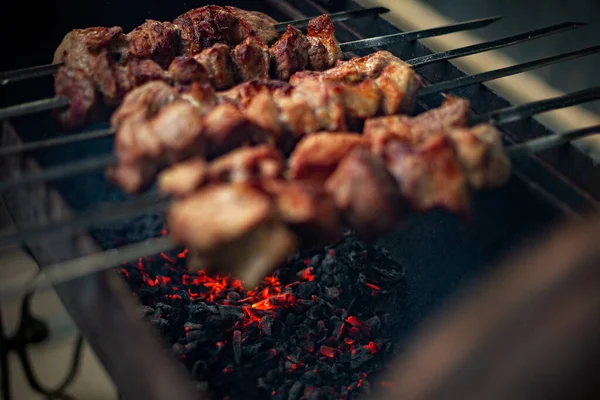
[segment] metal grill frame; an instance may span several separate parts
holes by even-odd
[[[135,311],[135,305],[121,280],[109,272],[103,272],[56,287],[58,294],[76,323],[105,367],[121,393],[128,399],[161,399],[198,397],[195,387],[181,366],[162,349],[158,335],[138,318]],[[595,172],[591,160],[573,146],[546,151],[542,156],[531,156],[515,162],[514,169],[520,180],[530,187],[531,191],[562,215],[576,215],[598,205],[595,197],[600,198],[600,175]],[[42,183],[32,188],[8,191],[1,196],[2,203],[17,226],[43,222],[69,214],[69,208],[59,193]],[[93,253],[100,249],[91,236],[82,233],[73,240],[46,241],[28,249],[41,267],[68,259]],[[378,16],[377,22],[356,20],[338,24],[337,35],[340,42],[400,32],[398,28]],[[471,99],[474,112],[481,113],[509,105],[509,103],[484,86],[479,85],[455,91],[454,94]],[[325,9],[322,5],[311,0],[290,0],[284,3],[276,0],[266,1],[279,12],[295,19],[338,10]],[[531,119],[501,128],[508,143],[549,135],[551,131]],[[419,74],[429,82],[437,82],[466,75],[448,62],[441,62],[419,69]],[[19,176],[39,168],[35,159],[28,156],[21,159],[10,158],[2,163],[0,179]],[[404,59],[431,54],[429,50],[418,42],[391,46],[387,49]],[[1,144],[17,144],[22,140],[9,122],[3,122]],[[440,105],[442,96],[434,96],[420,102],[419,106],[424,110]],[[362,8],[357,4],[348,0],[346,9]]]

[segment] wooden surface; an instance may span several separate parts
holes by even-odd
[[[365,7],[382,6],[389,8],[392,12],[382,15],[385,19],[404,30],[415,30],[444,25],[456,22],[440,14],[437,10],[418,1],[412,0],[356,0]],[[486,85],[513,103],[518,104],[559,96],[565,93],[551,86],[534,72],[528,72],[486,83]],[[600,124],[600,116],[581,107],[569,107],[571,108],[546,113],[536,118],[555,131],[560,132],[593,125]],[[493,51],[450,61],[466,73],[473,74],[514,65],[517,62],[498,51]],[[471,32],[462,32],[423,40],[424,44],[434,51],[442,51],[483,42],[475,30]],[[588,153],[596,162],[600,162],[600,135],[576,141],[576,145]],[[530,26],[523,26],[521,30],[528,30],[539,25],[534,23]],[[575,43],[573,49],[578,48]]]

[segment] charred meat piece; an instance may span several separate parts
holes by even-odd
[[[248,37],[255,37],[263,44],[268,45],[274,42],[279,36],[277,29],[274,27],[278,22],[266,14],[255,11],[249,11],[230,6],[225,6],[225,9],[238,18],[240,22],[240,36],[243,40]]]
[[[262,188],[273,197],[280,215],[282,219],[298,237],[301,247],[322,246],[336,241],[340,235],[340,224],[338,212],[332,199],[325,191],[321,184],[306,181],[272,180],[263,183]]]
[[[234,65],[231,56],[229,47],[224,44],[217,44],[195,55],[194,57],[207,71],[212,85],[215,89],[220,90],[227,89],[235,85]]]
[[[419,141],[423,140],[429,135],[448,130],[450,128],[466,126],[468,122],[470,113],[470,102],[466,99],[453,96],[448,96],[443,102],[440,107],[432,109],[415,117],[410,120],[412,135]]]
[[[170,64],[168,70],[172,80],[181,84],[191,84],[192,82],[201,83],[210,83],[209,74],[202,64],[192,57],[188,56],[178,56]]]
[[[96,61],[96,57],[104,50],[110,55],[119,58],[126,44],[124,38],[122,28],[118,27],[93,27],[85,29],[76,29],[69,32],[63,39],[61,43],[55,51],[53,61],[54,64],[61,63],[68,67],[83,70],[86,75],[90,76],[90,70],[94,65]]]
[[[290,25],[285,32],[276,43],[272,45],[269,51],[271,55],[273,67],[273,75],[278,79],[286,81],[295,73],[307,69],[309,60],[308,56],[310,43],[305,35],[299,30]]]
[[[211,110],[204,119],[204,138],[206,142],[206,147],[207,157],[211,158],[223,154],[244,144],[251,144],[253,141],[253,136],[257,133],[255,128],[245,117],[241,110],[232,104],[220,104]]]
[[[208,164],[201,157],[196,157],[178,163],[161,172],[158,177],[158,188],[161,193],[167,195],[171,195],[177,197],[182,197],[187,196],[195,192],[207,183],[208,179]]]
[[[389,171],[399,185],[402,195],[406,198],[413,209],[418,212],[425,212],[435,208],[443,208],[466,217],[469,213],[469,197],[468,182],[452,142],[445,134],[431,135],[422,143],[417,146],[401,141],[391,141],[384,150],[384,160]]]
[[[270,44],[277,36],[277,32],[274,26],[276,22],[271,18],[261,13],[243,10],[232,7],[225,7],[210,5],[188,11],[175,19],[174,24],[180,29],[180,54],[185,55],[193,55],[218,43],[233,46],[238,44],[248,37],[255,36],[264,44]]]
[[[412,68],[402,61],[396,59],[389,62],[378,75],[374,80],[383,94],[382,112],[386,115],[390,115],[400,113],[409,113],[413,110],[416,100],[417,91],[420,86],[420,80],[418,80],[416,74]]]
[[[450,138],[454,143],[460,161],[465,171],[470,184],[474,189],[491,188],[495,188],[504,185],[510,177],[510,160],[504,151],[501,139],[502,135],[494,126],[486,124],[482,124],[471,128],[458,128],[450,130],[448,134]]]
[[[325,51],[325,57],[321,56],[322,50],[314,50],[312,55],[308,58],[312,69],[319,71],[333,67],[342,57],[342,51],[335,37],[335,31],[333,23],[327,15],[322,15],[309,21],[307,36],[311,44],[311,51],[316,45],[317,40],[320,45],[324,47]]]
[[[54,77],[56,95],[68,97],[70,101],[69,105],[65,108],[54,110],[55,116],[62,127],[69,130],[78,128],[94,118],[92,117],[98,112],[99,100],[93,82],[85,74],[82,70],[65,67],[60,67]]]
[[[346,116],[342,85],[328,85],[314,80],[310,80],[294,88],[294,94],[301,97],[312,110],[319,124],[320,129],[330,131],[347,131]]]
[[[229,90],[219,93],[220,98],[226,101],[236,105],[242,108],[246,108],[254,98],[257,95],[262,92],[266,92],[270,93],[281,92],[285,94],[291,92],[291,86],[284,82],[273,80],[255,80],[242,83]]]
[[[189,248],[191,257],[189,268],[197,270],[218,271],[231,274],[243,280],[248,286],[253,287],[263,278],[289,256],[295,249],[296,239],[277,215],[277,211],[269,196],[247,185],[233,184],[210,185],[187,198],[176,201],[168,212],[168,225],[175,239]]]
[[[393,177],[389,174],[383,161],[371,154],[366,148],[354,148],[341,162],[335,171],[325,183],[326,189],[334,199],[335,203],[343,218],[344,222],[362,238],[369,239],[388,232],[397,226],[406,207],[404,201]]]
[[[279,119],[287,133],[285,142],[280,145],[286,150],[295,144],[300,138],[309,133],[315,132],[320,130],[320,124],[313,109],[299,92],[294,91],[291,93],[275,93],[273,97],[279,111]]]
[[[350,133],[317,133],[308,136],[300,141],[291,155],[289,161],[289,170],[290,178],[302,180],[311,180],[319,182],[325,182],[338,166],[342,159],[353,149],[357,147],[363,147],[368,149],[369,143],[367,139],[359,135]]]
[[[248,81],[269,78],[270,60],[270,55],[267,46],[262,43],[257,39],[253,37],[249,37],[239,44],[232,50],[231,55],[238,75],[241,81],[245,82]]]
[[[277,149],[272,146],[266,145],[261,146],[240,148],[218,158],[211,162],[208,168],[208,179],[215,182],[248,183],[253,183],[268,179],[281,178],[285,165],[285,160],[283,156]]]
[[[392,116],[373,118],[367,119],[364,125],[363,134],[371,143],[371,150],[374,155],[382,156],[385,148],[390,141],[402,141],[411,144],[415,142],[412,134],[410,122],[411,118],[402,114],[397,116]]]
[[[161,22],[153,20],[146,20],[145,23],[137,27],[126,35],[128,47],[124,55],[124,62],[133,59],[149,59],[154,61],[163,68],[167,68],[176,55],[178,48],[179,31],[176,26],[169,22]]]

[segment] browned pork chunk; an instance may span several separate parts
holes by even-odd
[[[126,35],[128,46],[123,55],[123,60],[127,61],[131,59],[149,59],[154,61],[163,68],[167,68],[176,55],[178,48],[179,32],[176,26],[169,22],[161,22],[153,20],[146,20],[143,24],[137,27]]]
[[[249,37],[233,49],[231,53],[238,77],[242,82],[264,79],[269,79],[270,59],[270,55],[267,46],[262,43],[257,39],[253,37]]]
[[[67,107],[55,110],[54,114],[61,126],[66,129],[76,129],[92,119],[94,114],[97,110],[98,98],[93,81],[88,78],[82,70],[69,68],[65,67],[61,67],[55,75],[55,90],[57,96],[65,96],[71,101]]]
[[[511,162],[503,148],[501,139],[502,135],[494,126],[487,124],[483,124],[470,128],[457,128],[449,131],[449,137],[453,141],[461,163],[466,173],[471,187],[476,189],[500,187],[506,183],[510,177]]]
[[[309,62],[309,56],[310,43],[305,35],[299,29],[295,28],[290,25],[276,43],[272,45],[269,51],[271,55],[273,67],[273,75],[278,79],[286,81],[295,73],[307,69]]]
[[[168,225],[175,239],[180,243],[188,247],[191,254],[189,268],[229,273],[241,279],[250,287],[256,286],[260,280],[286,259],[295,249],[296,241],[295,237],[278,217],[276,208],[269,196],[247,185],[237,184],[210,185],[188,197],[176,201],[168,212]]]
[[[289,159],[289,170],[290,178],[302,180],[311,180],[319,182],[324,182],[335,170],[341,161],[350,151],[356,147],[369,148],[369,141],[365,138],[359,135],[350,133],[318,133],[307,136],[299,142]]]
[[[417,146],[401,141],[391,141],[384,150],[384,160],[389,171],[399,185],[402,195],[406,198],[413,209],[418,212],[425,212],[435,208],[443,208],[464,216],[468,216],[470,205],[469,198],[468,181],[460,163],[452,142],[445,134],[431,135],[421,144]]]
[[[321,71],[333,67],[342,57],[342,51],[335,37],[335,31],[333,23],[327,15],[322,15],[313,19],[309,22],[307,36],[310,43],[309,56],[310,67],[314,70]]]
[[[201,63],[200,63],[194,58],[190,56],[180,56],[173,59],[168,68],[168,72],[173,80],[181,84],[191,84],[192,82],[203,83],[210,83],[210,80],[208,72]]]
[[[114,55],[120,55],[126,45],[123,33],[122,28],[116,27],[95,27],[83,29],[75,29],[66,34],[61,43],[55,51],[53,61],[54,64],[63,63],[68,67],[83,70],[87,77],[91,75],[90,70],[96,62],[96,57],[104,51]]]
[[[300,247],[306,247],[324,245],[334,242],[340,237],[340,224],[339,215],[333,200],[319,183],[304,181],[278,180],[264,181],[261,186],[273,197],[279,213],[282,219],[298,237]]]
[[[341,162],[335,171],[326,182],[325,187],[332,197],[346,224],[355,231],[360,237],[369,239],[385,233],[396,227],[400,221],[406,206],[395,181],[388,171],[383,161],[372,155],[367,149],[356,147]]]
[[[210,5],[191,10],[174,19],[174,24],[180,29],[180,53],[184,55],[193,55],[218,43],[234,47],[248,37],[253,36],[263,43],[268,44],[275,40],[277,32],[274,26],[276,21],[264,14],[256,12],[243,10],[232,7],[225,7]]]

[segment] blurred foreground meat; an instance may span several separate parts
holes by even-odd
[[[444,308],[417,333],[400,360],[391,366],[377,394],[379,399],[428,400],[486,399],[491,400],[521,400],[598,399],[600,395],[597,373],[600,362],[600,254],[597,237],[600,232],[600,218],[595,214],[586,219],[578,219],[565,229],[561,229],[542,245],[522,251],[519,257],[512,257],[481,282]]]

